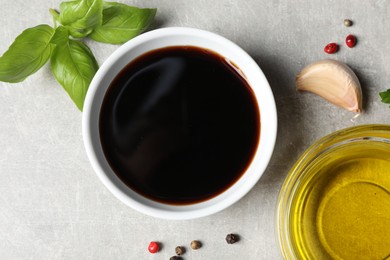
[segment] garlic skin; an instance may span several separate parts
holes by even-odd
[[[343,63],[332,59],[328,59],[322,60],[313,63],[304,68],[296,77],[296,86],[299,91],[308,91],[318,95],[330,102],[338,106],[359,114],[362,113],[362,94],[360,82],[355,74],[350,67]]]

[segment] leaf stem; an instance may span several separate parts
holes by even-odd
[[[60,14],[57,10],[50,8],[49,11],[51,14],[53,18],[54,28],[55,30],[57,27],[57,21],[59,20],[59,16]]]

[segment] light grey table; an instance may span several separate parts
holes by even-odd
[[[150,1],[123,1],[141,7],[158,7],[158,13],[154,27],[183,26],[194,27],[218,33],[234,41],[254,57],[268,78],[276,99],[279,121],[278,138],[273,158],[265,174],[250,193],[230,208],[211,216],[189,221],[168,221],[145,216],[127,207],[113,196],[100,182],[89,164],[83,145],[81,131],[81,114],[54,79],[48,66],[19,84],[0,84],[0,259],[169,259],[177,245],[188,245],[191,240],[198,239],[205,245],[199,251],[188,250],[184,259],[281,259],[275,235],[275,209],[278,191],[289,169],[302,152],[315,140],[331,132],[345,127],[367,123],[390,123],[390,108],[379,101],[378,92],[390,87],[390,1],[384,0],[367,1],[355,0],[342,1],[310,0],[281,1],[249,0],[210,1],[154,0]],[[334,58],[347,63],[354,69],[363,86],[365,113],[353,123],[351,113],[338,108],[311,94],[296,92],[294,84],[295,76],[301,68],[313,61],[326,58]],[[0,0],[0,53],[4,52],[22,30],[42,23],[53,24],[48,8],[59,6],[60,0]],[[119,46],[87,42],[100,64]],[[332,41],[341,43],[341,50],[331,57],[323,52],[324,45]],[[147,244],[152,240],[163,242],[163,248],[159,254],[152,255],[147,252]],[[344,44],[345,37],[352,32],[358,37],[358,46],[349,50]],[[228,246],[223,238],[232,231],[241,235],[241,242]],[[352,19],[355,23],[350,29],[343,26],[344,17]]]

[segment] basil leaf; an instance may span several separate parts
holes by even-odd
[[[62,26],[60,26],[55,29],[55,32],[50,41],[52,43],[58,45],[62,45],[67,43],[68,42],[69,34],[68,30],[64,27]]]
[[[381,98],[381,102],[386,103],[390,103],[390,89],[386,90],[388,91],[380,92],[379,94]]]
[[[74,0],[74,1],[62,2],[60,5],[60,9],[59,22],[68,29],[70,33],[73,37],[80,38],[84,37],[90,33],[91,33],[94,28],[102,23],[103,0]]]
[[[51,69],[56,79],[63,87],[79,109],[82,111],[84,101],[90,82],[98,69],[98,65],[90,49],[83,43],[69,38],[67,43],[62,45],[58,45],[55,47],[51,57]]]
[[[126,5],[124,4],[112,2],[105,2],[103,10],[103,21],[101,25],[95,28],[89,37],[96,41],[105,43],[120,44],[125,42],[136,36],[146,30],[152,22],[158,9],[143,9]]]
[[[49,42],[54,33],[54,29],[48,25],[38,25],[38,26],[26,29],[19,35],[0,59],[0,81],[14,83],[23,81],[26,78],[40,69],[48,60],[53,50],[53,45]]]

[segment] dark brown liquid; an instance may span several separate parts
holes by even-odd
[[[204,201],[222,193],[240,178],[253,158],[259,140],[260,128],[258,106],[250,87],[244,78],[221,56],[211,51],[194,47],[177,46],[164,48],[148,52],[130,63],[118,74],[109,87],[104,99],[100,114],[100,137],[104,153],[109,164],[118,177],[133,190],[153,200],[169,204],[183,205]]]

